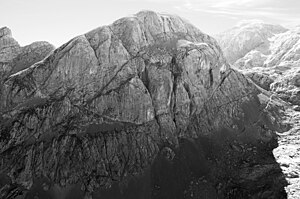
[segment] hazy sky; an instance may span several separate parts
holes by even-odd
[[[259,19],[269,23],[280,24],[289,26],[294,25],[300,25],[300,0],[180,0],[80,0],[0,0],[0,5],[1,9],[0,16],[0,27],[7,26],[12,30],[14,38],[22,45],[26,45],[36,41],[44,40],[53,44],[57,47],[66,42],[75,36],[85,33],[90,30],[100,26],[109,24],[121,17],[136,13],[141,10],[152,10],[156,11],[176,14],[185,18],[195,25],[201,30],[210,34],[221,32],[231,27],[241,20]]]

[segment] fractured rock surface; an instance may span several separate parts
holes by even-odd
[[[282,103],[278,100],[270,100],[270,93],[261,91],[241,73],[231,68],[224,57],[216,41],[179,17],[147,11],[142,11],[133,16],[120,19],[108,26],[103,26],[75,38],[55,50],[43,60],[20,72],[10,75],[5,81],[1,94],[3,98],[0,103],[1,120],[0,155],[0,170],[4,180],[0,181],[0,193],[3,198],[31,198],[36,197],[47,198],[198,198],[207,192],[207,198],[251,198],[285,198],[285,181],[272,153],[272,149],[276,147],[276,131],[281,131],[286,128],[277,121],[281,114]],[[36,59],[27,59],[24,63],[33,63]],[[15,61],[19,67],[23,61]]]

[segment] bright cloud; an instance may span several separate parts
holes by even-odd
[[[300,0],[284,0],[286,1],[278,0],[203,0],[199,1],[195,0],[186,0],[184,4],[179,8],[192,11],[202,12],[230,17],[234,17],[255,18],[253,17],[262,18],[266,18],[279,20],[279,22],[290,22],[292,21],[300,23]]]

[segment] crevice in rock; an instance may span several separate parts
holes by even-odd
[[[113,82],[118,75],[124,68],[129,62],[137,58],[138,56],[139,58],[139,55],[135,55],[137,56],[132,57],[120,66],[120,67],[116,72],[114,76],[101,88],[99,92],[98,92],[92,97],[86,101],[87,104],[91,104],[93,100],[101,96],[102,94],[103,96],[103,91]]]
[[[93,50],[94,54],[95,57],[99,66],[101,65],[100,62],[99,58],[97,54],[96,49],[93,48],[90,42],[91,41],[87,39],[86,35],[84,35],[84,36],[88,42],[91,49]],[[102,42],[102,43],[106,42],[108,39],[107,39]],[[98,48],[102,45],[98,44],[100,45],[96,48]]]
[[[171,104],[170,102],[171,107],[170,107],[172,115],[173,121],[175,125],[176,130],[179,130],[177,129],[176,116],[175,118],[176,110],[176,103],[177,92],[176,94],[178,84],[180,80],[180,77],[181,73],[177,71],[176,70],[178,67],[176,61],[176,55],[173,55],[171,61],[171,67],[173,70],[172,74],[173,76],[173,89],[171,93]],[[174,70],[175,69],[175,72]]]
[[[212,86],[214,81],[213,76],[212,68],[210,68],[209,71],[210,84],[210,88]]]
[[[192,115],[194,107],[194,103],[193,96],[190,90],[188,83],[184,82],[183,81],[183,86],[188,95],[190,101],[189,106],[189,110],[190,116]]]
[[[230,72],[226,72],[228,73],[223,75],[225,76],[221,77],[221,81],[219,83],[212,92],[212,94],[211,94],[206,102],[210,101],[219,88],[221,87],[227,77],[231,74],[232,70],[228,71]]]
[[[152,100],[150,89],[150,82],[148,74],[148,66],[149,68],[148,63],[149,65],[148,61],[144,60],[145,66],[144,70],[141,75],[140,79],[141,79],[145,87],[150,95],[150,96]]]

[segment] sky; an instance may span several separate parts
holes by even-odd
[[[210,34],[215,34],[226,30],[243,20],[261,20],[267,23],[276,24],[280,24],[287,27],[291,27],[296,25],[300,25],[300,0],[0,0],[0,5],[1,9],[0,16],[0,27],[7,26],[12,30],[13,37],[23,46],[31,43],[35,41],[47,41],[58,47],[69,40],[76,36],[87,32],[100,26],[107,25],[120,18],[134,14],[142,10],[151,10],[164,13],[176,14],[186,19],[204,32]]]

